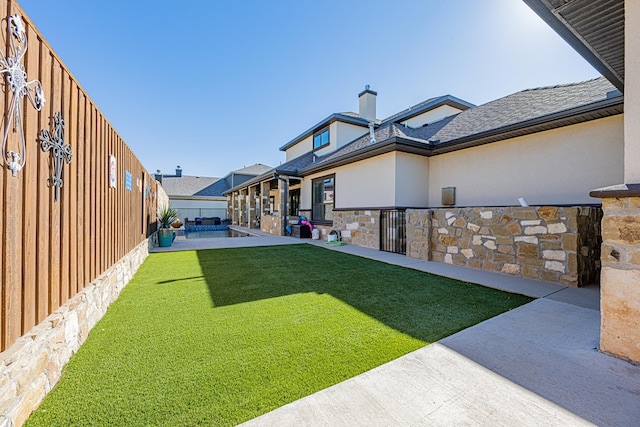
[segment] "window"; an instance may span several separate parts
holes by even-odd
[[[329,144],[329,129],[327,128],[319,133],[315,134],[313,140],[313,148],[314,150]]]
[[[312,221],[319,222],[333,221],[334,188],[334,176],[318,178],[312,181]]]

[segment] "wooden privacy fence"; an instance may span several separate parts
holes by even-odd
[[[0,352],[76,294],[155,231],[157,183],[94,104],[15,1],[0,0],[0,10],[2,42],[0,49],[6,59],[15,53],[15,35],[23,29],[28,45],[20,59],[26,74],[26,81],[20,80],[15,67],[5,61],[0,83],[2,89],[0,111],[2,134],[8,129],[0,174],[0,257],[2,264],[0,271]],[[64,143],[70,145],[72,154],[70,163],[62,162],[62,186],[56,201],[53,175],[55,171],[52,151],[44,151],[39,136],[47,129],[52,139],[56,136],[54,117],[59,112],[64,122]],[[21,97],[12,90],[8,76],[13,76],[13,84],[31,87],[29,94],[33,99],[37,94],[35,78],[40,82],[46,101],[39,112],[28,96]],[[7,157],[7,150],[20,153],[23,135],[25,166],[13,176]],[[12,25],[8,17],[20,15]],[[22,111],[22,122],[14,120]]]

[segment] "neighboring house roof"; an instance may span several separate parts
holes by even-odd
[[[224,196],[224,192],[230,188],[227,180],[223,179],[219,179],[219,180],[204,188],[193,194],[193,196],[204,197],[220,197]]]
[[[621,91],[624,92],[624,48],[625,44],[624,35],[624,26],[625,13],[624,0],[524,0],[536,13],[597,70]]]
[[[259,175],[267,171],[272,169],[272,167],[260,163],[250,166],[235,170],[227,175],[228,176],[232,174],[245,175]]]
[[[162,181],[162,185],[169,197],[187,197],[191,196],[202,197],[224,197],[224,193],[231,187],[229,177],[236,175],[247,177],[260,175],[272,170],[272,167],[259,163],[250,166],[241,168],[230,172],[223,178],[203,177],[183,175],[181,176],[163,176]],[[243,183],[248,179],[243,178]]]
[[[462,112],[416,129],[404,126],[394,122],[378,127],[374,133],[375,143],[371,145],[369,135],[364,135],[339,149],[298,170],[298,174],[306,174],[397,149],[400,142],[404,145],[403,150],[428,155],[432,155],[505,139],[621,113],[623,101],[621,94],[604,77],[583,82],[525,90],[473,108],[469,108]]]
[[[162,181],[162,186],[169,197],[174,196],[189,196],[194,195],[215,182],[220,178],[212,177],[204,177],[183,175],[181,176],[163,176]]]

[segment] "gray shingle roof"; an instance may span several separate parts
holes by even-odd
[[[606,99],[609,92],[617,89],[603,77],[595,79],[578,83],[528,89],[464,111],[456,116],[450,123],[435,134],[431,138],[444,142],[488,131],[562,111],[567,110]]]
[[[253,175],[255,176],[260,175],[272,169],[272,167],[259,163],[232,171],[232,173],[246,175]]]
[[[620,95],[613,85],[602,77],[584,82],[529,89],[475,107],[469,108],[457,114],[419,128],[410,128],[390,120],[401,117],[408,111],[394,115],[387,119],[375,131],[375,141],[379,143],[396,138],[415,141],[435,148],[439,144],[473,136],[560,112],[580,107]],[[324,163],[329,163],[345,157],[371,146],[368,133],[335,151],[318,159],[313,166]],[[426,105],[439,98],[433,98],[417,105]]]
[[[224,191],[229,190],[230,186],[226,179],[219,179],[219,180],[208,186],[193,194],[194,196],[211,197],[224,197]]]
[[[194,195],[198,192],[209,186],[220,179],[219,178],[213,177],[204,177],[183,175],[180,177],[163,177],[162,182],[162,186],[169,196],[189,196]]]

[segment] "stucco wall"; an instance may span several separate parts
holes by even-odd
[[[395,204],[385,206],[414,207],[420,207],[427,206],[428,202],[429,174],[429,158],[421,156],[412,155],[398,152],[395,159],[396,163]],[[381,206],[379,205],[368,205],[371,206]]]
[[[313,150],[313,136],[311,135],[290,148],[286,150],[286,161],[289,161],[301,156],[302,155]]]
[[[335,187],[334,200],[336,209],[357,207],[386,206],[393,206],[395,195],[395,153],[390,153],[345,166],[311,175],[304,178],[301,184],[301,209],[311,210],[312,180],[329,175],[335,174]]]
[[[598,120],[458,151],[429,158],[429,207],[441,206],[441,187],[456,187],[456,206],[485,206],[516,205],[518,197],[524,197],[530,205],[557,204],[579,204],[600,203],[599,199],[588,197],[592,189],[620,183],[623,178],[623,116],[619,115]]]
[[[625,89],[624,107],[625,113],[624,129],[625,145],[625,157],[624,180],[613,184],[628,183],[640,183],[640,121],[640,110],[640,39],[638,35],[640,31],[640,3],[636,0],[625,0]]]

